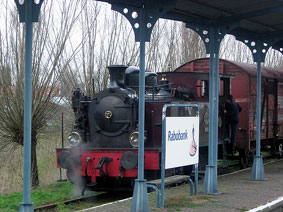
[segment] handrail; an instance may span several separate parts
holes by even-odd
[[[153,185],[151,185],[147,184],[147,186],[146,184],[147,188],[151,188],[155,190],[156,194],[156,207],[159,208],[159,190],[157,186]]]

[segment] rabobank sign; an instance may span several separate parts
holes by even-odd
[[[183,131],[179,130],[174,131],[176,130],[170,131],[169,129],[168,134],[168,141],[176,141],[187,140],[188,138],[188,132],[187,130]]]
[[[164,134],[165,138],[165,169],[173,168],[190,165],[198,163],[199,147],[199,117],[166,117],[165,130]]]

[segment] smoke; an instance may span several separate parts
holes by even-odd
[[[77,198],[82,196],[82,192],[84,188],[84,186],[78,185],[75,184],[74,188],[71,195],[72,198]],[[86,196],[86,191],[85,194]]]

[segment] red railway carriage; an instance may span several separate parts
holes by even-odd
[[[234,100],[240,104],[243,109],[239,116],[240,120],[238,126],[237,139],[237,145],[238,149],[247,151],[245,150],[254,150],[255,146],[256,122],[257,66],[255,65],[247,64],[220,59],[219,63],[220,83],[220,97],[219,95],[220,108],[219,115],[222,116],[221,105],[225,100],[226,95],[230,93],[234,96]],[[261,143],[262,147],[267,146],[277,149],[283,138],[283,71],[270,68],[262,67],[262,93],[261,100],[262,104],[261,117]],[[174,83],[176,87],[185,85],[193,90],[193,93],[197,94],[195,98],[196,101],[208,101],[208,75],[203,76],[204,73],[209,73],[209,58],[204,58],[200,59],[197,59],[184,64],[171,73],[161,73],[160,76]],[[192,73],[195,75],[181,75],[177,77],[176,73]],[[223,137],[222,136],[223,129],[219,129],[219,136],[220,142]],[[223,117],[219,120],[223,121]]]

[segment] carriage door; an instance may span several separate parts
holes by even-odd
[[[227,95],[229,95],[231,92],[231,80],[232,76],[228,75],[221,75],[220,77],[219,94],[219,138],[220,140],[224,139],[224,129],[225,131],[224,122],[224,105]]]

